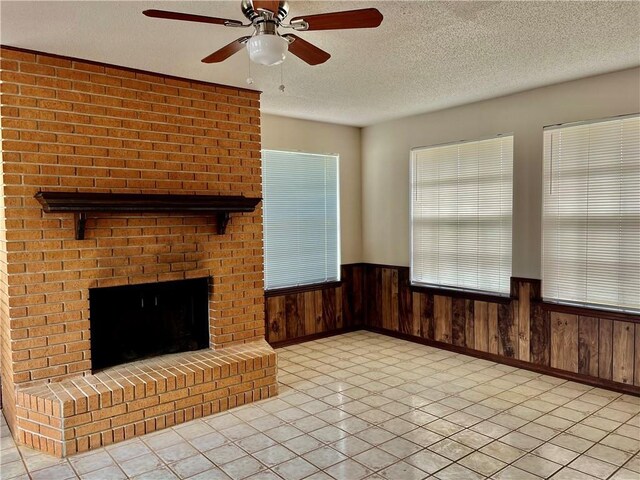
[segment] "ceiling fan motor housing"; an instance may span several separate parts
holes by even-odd
[[[277,8],[269,9],[264,9],[259,6],[255,8],[252,0],[242,0],[241,8],[244,15],[253,23],[260,22],[264,19],[271,19],[275,21],[278,26],[288,14],[289,10],[288,2],[284,0],[278,2],[274,1],[268,3],[277,4]]]

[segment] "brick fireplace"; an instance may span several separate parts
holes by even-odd
[[[0,192],[0,309],[2,405],[16,441],[61,456],[81,452],[276,394],[276,356],[264,339],[262,216],[260,205],[253,213],[233,213],[224,234],[218,234],[216,216],[175,213],[97,213],[88,217],[83,241],[74,237],[74,214],[45,212],[34,196],[38,191],[261,196],[260,129],[259,92],[187,80],[11,48],[1,48],[1,92],[2,152]],[[142,359],[96,372],[92,371],[89,289],[201,278],[210,278],[208,297],[209,348]]]

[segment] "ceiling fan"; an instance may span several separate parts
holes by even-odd
[[[150,17],[212,24],[241,28],[254,27],[254,34],[241,37],[202,59],[203,63],[217,63],[225,60],[242,49],[246,45],[251,60],[257,63],[270,66],[282,63],[288,50],[311,66],[326,62],[330,58],[330,54],[294,34],[280,34],[278,28],[288,28],[299,31],[368,28],[375,28],[381,24],[383,16],[376,8],[369,8],[296,17],[290,20],[288,24],[283,23],[289,12],[289,6],[287,0],[242,0],[241,11],[250,22],[246,24],[240,21],[185,13],[157,10],[145,10],[143,14]]]

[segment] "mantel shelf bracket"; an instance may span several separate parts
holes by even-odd
[[[217,232],[219,235],[223,235],[226,233],[226,229],[228,224],[230,220],[230,213],[228,212],[222,212],[217,214]]]
[[[179,212],[215,216],[217,223],[217,234],[221,235],[225,234],[232,212],[253,212],[261,199],[227,195],[139,194],[131,194],[92,192],[47,192],[41,191],[34,196],[41,204],[45,213],[54,213],[58,212],[74,214],[75,240],[85,240],[85,231],[88,215],[92,213],[175,213]]]
[[[83,212],[75,213],[74,212],[75,234],[75,240],[84,240],[85,236],[85,229],[87,217],[87,214]]]

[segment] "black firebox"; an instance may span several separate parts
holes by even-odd
[[[94,288],[89,291],[92,366],[94,371],[144,358],[165,354],[202,349],[209,347],[209,312],[208,303],[209,277],[194,279],[127,286]]]

